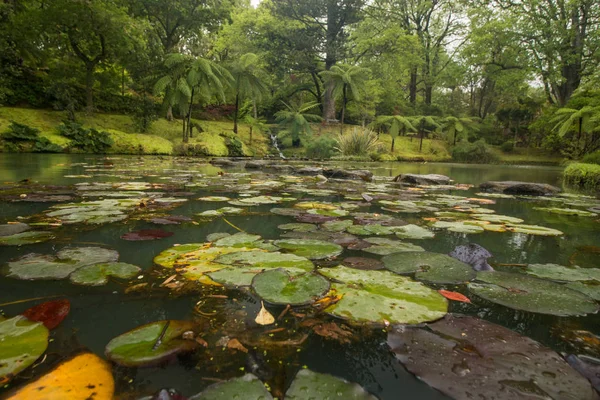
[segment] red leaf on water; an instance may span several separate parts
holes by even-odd
[[[173,232],[170,232],[159,229],[145,229],[143,230],[135,231],[126,233],[120,237],[122,239],[132,241],[137,241],[154,240],[169,237],[173,235]]]
[[[49,330],[56,328],[64,319],[69,314],[70,308],[70,302],[66,299],[61,300],[57,300],[45,302],[37,305],[26,310],[26,311],[21,314],[30,320],[43,323]]]
[[[439,293],[446,298],[452,300],[467,303],[471,303],[470,299],[462,294],[457,292],[450,291],[444,290],[438,290]]]

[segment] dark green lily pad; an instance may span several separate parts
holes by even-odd
[[[317,226],[313,224],[303,223],[291,223],[287,224],[279,225],[278,228],[284,230],[289,230],[297,232],[311,232],[317,230]]]
[[[457,221],[453,222],[447,221],[438,221],[433,224],[434,228],[442,229],[446,229],[449,231],[459,233],[470,234],[483,233],[485,229],[473,222],[467,221]]]
[[[258,296],[269,303],[282,305],[289,304],[293,306],[309,304],[321,297],[328,292],[330,285],[328,281],[321,276],[308,273],[300,275],[292,276],[284,269],[272,269],[261,273],[255,276],[252,281],[252,287]]]
[[[22,223],[11,223],[9,224],[0,224],[0,237],[9,236],[17,234],[22,233],[31,229],[29,225]]]
[[[389,255],[382,258],[382,261],[387,269],[399,274],[410,274],[415,273],[417,279],[440,284],[457,284],[466,282],[475,278],[476,274],[471,266],[444,254],[435,253],[421,251],[423,252],[406,252]]]
[[[411,252],[424,251],[423,247],[409,243],[401,242],[401,241],[384,238],[373,237],[364,239],[367,242],[372,244],[372,246],[361,249],[364,251],[372,254],[383,255],[387,255],[404,252]]]
[[[558,230],[541,226],[533,225],[515,225],[509,224],[511,225],[507,225],[507,230],[511,231],[511,232],[543,236],[560,236],[564,233]]]
[[[419,328],[407,328],[391,331],[388,335],[388,344],[400,362],[412,373],[429,385],[452,398],[461,400],[478,399],[510,400],[543,399],[568,399],[589,400],[598,399],[590,384],[564,361],[557,353],[535,341],[503,327],[474,317],[448,315],[444,319],[428,325],[427,329]]]
[[[548,279],[561,282],[591,281],[593,280],[600,281],[600,269],[594,268],[571,268],[555,264],[529,264],[524,271],[528,274],[544,279]]]
[[[318,270],[321,274],[340,283],[332,283],[331,288],[334,294],[343,296],[338,302],[328,307],[325,311],[335,316],[359,322],[381,323],[398,323],[415,324],[438,319],[446,314],[448,305],[447,300],[437,292],[409,278],[400,276],[389,271],[366,271],[339,266],[334,268],[326,268]]]
[[[222,239],[231,235],[231,234],[224,232],[215,232],[217,233],[212,233],[208,235],[207,234],[206,240],[209,242],[214,242],[220,239]]]
[[[230,400],[234,399],[261,400],[273,400],[273,398],[264,385],[254,374],[246,374],[244,376],[217,383],[210,386],[202,392],[189,398],[189,400]]]
[[[6,275],[9,277],[24,280],[29,280],[48,279],[52,280],[65,279],[74,271],[81,267],[78,263],[71,261],[62,261],[51,255],[43,255],[31,253],[7,263]]]
[[[597,301],[600,301],[600,284],[595,282],[594,284],[589,283],[577,282],[574,282],[564,285],[570,289],[575,290],[584,294]]]
[[[334,257],[342,253],[343,249],[340,245],[333,243],[318,240],[302,239],[287,239],[283,240],[278,240],[274,242],[274,245],[291,253],[299,256],[314,260]]]
[[[215,246],[222,247],[254,247],[257,241],[261,240],[261,237],[258,235],[254,235],[240,232],[235,234],[219,239],[215,242]]]
[[[0,246],[17,246],[40,243],[56,238],[52,232],[44,231],[29,231],[25,232],[14,234],[7,236],[0,236]]]
[[[69,247],[63,249],[57,253],[57,259],[65,261],[72,262],[80,266],[83,266],[100,263],[115,262],[118,260],[119,255],[117,251],[99,247]]]
[[[346,230],[348,228],[353,225],[353,221],[351,220],[342,220],[338,221],[332,221],[324,222],[321,226],[321,228],[329,232],[342,232]]]
[[[565,286],[550,281],[534,278],[524,274],[493,271],[482,271],[477,274],[477,282],[469,282],[469,290],[478,296],[495,303],[514,309],[538,313],[561,316],[582,315],[598,312],[598,306],[592,299],[580,292],[572,290]]]
[[[377,398],[366,391],[359,385],[328,374],[317,373],[307,369],[301,369],[297,374],[285,395],[285,399],[291,400],[330,399],[359,400],[377,400]]]
[[[91,265],[80,268],[71,274],[70,277],[71,282],[79,285],[96,286],[104,285],[108,282],[108,278],[111,277],[123,279],[128,279],[134,277],[141,271],[140,267],[131,264],[119,262],[112,263],[104,263]]]
[[[194,339],[188,340],[182,338],[183,333],[194,329],[194,324],[188,321],[170,320],[168,321],[158,321],[138,327],[117,337],[112,339],[107,345],[105,349],[105,353],[108,359],[122,366],[133,367],[155,365],[159,364],[178,354],[194,350],[199,345]]]
[[[432,238],[436,235],[434,233],[427,229],[417,225],[412,224],[410,225],[402,226],[395,229],[395,233],[398,238],[405,239],[427,239]]]
[[[49,330],[41,323],[32,321],[23,316],[17,316],[9,319],[0,320],[0,382],[10,381],[14,376],[34,363],[45,351],[48,345]]]
[[[376,259],[371,258],[357,257],[348,257],[343,260],[342,263],[345,266],[351,268],[365,270],[379,270],[385,268],[382,262]]]
[[[593,212],[576,209],[567,208],[547,207],[535,207],[532,209],[536,210],[543,211],[555,214],[564,215],[574,216],[587,217],[595,217],[599,215]]]

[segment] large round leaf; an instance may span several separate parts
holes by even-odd
[[[477,280],[482,283],[470,282],[469,289],[475,294],[487,300],[515,309],[531,312],[561,316],[582,315],[598,311],[598,306],[592,299],[580,292],[572,290],[565,286],[549,281],[535,278],[522,274],[494,271],[482,271],[477,274]]]
[[[591,400],[597,398],[589,382],[570,367],[558,354],[535,341],[503,327],[474,317],[461,317],[449,315],[446,318],[428,325],[428,329],[418,328],[407,328],[395,330],[388,334],[388,344],[402,364],[420,379],[454,399],[461,400],[483,399],[506,400],[553,399]]]
[[[287,239],[283,240],[278,240],[273,243],[278,247],[284,249],[298,256],[300,256],[315,260],[334,257],[342,253],[343,248],[337,244],[318,240],[302,239]]]
[[[83,266],[100,263],[117,262],[119,255],[117,251],[99,247],[75,247],[71,248],[67,248],[63,249],[57,253],[57,258],[64,261],[73,262],[79,266]]]
[[[261,273],[255,276],[252,281],[252,287],[258,296],[269,303],[282,305],[289,304],[294,306],[299,305],[310,304],[323,295],[328,291],[330,286],[329,282],[321,276],[308,273],[297,276],[291,276],[285,269],[273,269]]]
[[[409,274],[416,273],[415,277],[418,279],[440,284],[449,283],[457,284],[469,281],[475,278],[476,274],[472,267],[447,255],[443,254],[428,252],[406,252],[388,255],[381,259],[387,269],[399,274]]]
[[[81,267],[75,262],[62,261],[51,255],[43,255],[31,253],[7,263],[6,274],[9,277],[24,280],[51,279],[65,279],[74,271]]]
[[[234,399],[255,400],[272,400],[273,398],[264,385],[254,374],[246,374],[244,376],[217,383],[210,386],[202,392],[189,398],[189,400],[230,400]]]
[[[195,340],[187,340],[182,338],[182,334],[193,329],[194,325],[190,321],[171,320],[166,321],[159,321],[138,327],[111,340],[107,345],[105,351],[106,356],[112,361],[120,365],[133,367],[140,366],[155,365],[164,361],[179,353],[188,352],[196,348],[198,344]]]
[[[47,241],[52,239],[56,236],[51,232],[43,231],[29,231],[5,236],[0,236],[0,246],[18,246],[39,243]]]
[[[385,323],[401,323],[414,324],[438,319],[446,314],[448,305],[447,300],[437,292],[420,283],[405,277],[399,276],[389,271],[376,271],[358,270],[341,266],[333,268],[325,268],[318,271],[329,278],[342,283],[333,283],[331,287],[335,294],[341,296],[340,300],[325,310],[332,315],[360,322]]]
[[[15,375],[28,367],[36,361],[45,351],[48,345],[49,330],[41,323],[32,321],[23,316],[17,316],[12,318],[0,321],[0,383],[4,383],[10,381]]]
[[[52,400],[56,399],[65,400],[98,399],[112,399],[114,394],[114,382],[110,365],[95,354],[89,353],[83,353],[63,362],[49,372],[33,382],[18,390],[6,400],[37,399]]]
[[[507,226],[507,230],[511,231],[511,232],[527,234],[543,236],[559,236],[564,233],[558,230],[541,226],[533,225],[511,225],[513,224]]]
[[[165,268],[173,268],[176,261],[181,256],[186,254],[206,247],[204,243],[190,243],[183,245],[175,246],[165,250],[158,254],[154,259],[154,263]]]
[[[395,228],[396,235],[398,238],[405,239],[427,239],[432,238],[436,235],[434,233],[427,229],[417,225],[412,224],[410,225],[403,226]]]
[[[297,374],[285,395],[285,399],[292,400],[330,399],[367,400],[377,400],[377,398],[366,391],[359,385],[328,374],[317,373],[306,369],[301,369]]]
[[[529,264],[525,270],[526,273],[537,277],[547,279],[564,282],[587,281],[600,281],[600,269],[594,268],[571,268],[555,264]]]
[[[105,285],[108,281],[109,276],[122,279],[128,279],[133,277],[141,271],[140,267],[131,264],[119,262],[107,263],[95,264],[83,267],[77,270],[70,275],[71,282],[79,285],[96,286]]]

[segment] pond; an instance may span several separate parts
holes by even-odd
[[[58,327],[50,330],[48,344],[37,353],[28,347],[30,361],[7,377],[6,356],[0,353],[0,397],[13,392],[80,352],[90,352],[108,360],[118,399],[138,399],[172,387],[188,398],[214,384],[252,372],[267,383],[272,395],[280,398],[292,384],[297,390],[286,398],[369,398],[353,385],[352,397],[332,383],[335,393],[310,397],[310,382],[327,386],[323,376],[297,372],[308,370],[352,381],[380,399],[443,399],[495,394],[500,398],[596,398],[589,383],[555,353],[586,355],[584,372],[592,369],[591,358],[600,357],[600,323],[595,299],[600,299],[600,234],[599,199],[575,193],[542,197],[484,194],[477,186],[487,180],[520,180],[561,186],[561,169],[556,167],[402,163],[338,163],[328,167],[369,169],[374,179],[341,180],[297,173],[302,163],[279,163],[273,168],[245,169],[241,163],[222,168],[201,159],[70,155],[0,154],[0,236],[0,311],[8,321],[36,304],[66,298],[71,310]],[[469,265],[441,255],[473,242],[492,253],[488,260],[495,272],[476,272]],[[403,186],[390,179],[401,173],[444,174],[455,180],[442,186]],[[135,328],[158,321],[152,334],[118,337]],[[256,320],[262,301],[276,322]],[[8,236],[4,227],[48,234]],[[461,260],[485,266],[477,250]],[[119,260],[121,277],[103,275]],[[471,302],[447,300],[438,290],[453,299],[465,295]],[[238,398],[250,398],[244,388]]]

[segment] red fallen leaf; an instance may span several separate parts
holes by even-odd
[[[135,231],[126,233],[121,236],[121,239],[132,241],[139,241],[154,240],[169,237],[173,235],[173,232],[170,232],[159,229],[145,229],[143,230]]]
[[[438,290],[439,293],[446,298],[452,300],[467,303],[471,303],[470,299],[462,294],[457,292],[450,291],[444,290]]]
[[[43,323],[46,327],[51,330],[57,327],[69,313],[70,309],[70,302],[66,299],[61,300],[57,300],[45,302],[37,305],[26,310],[26,311],[21,314],[30,320]]]

